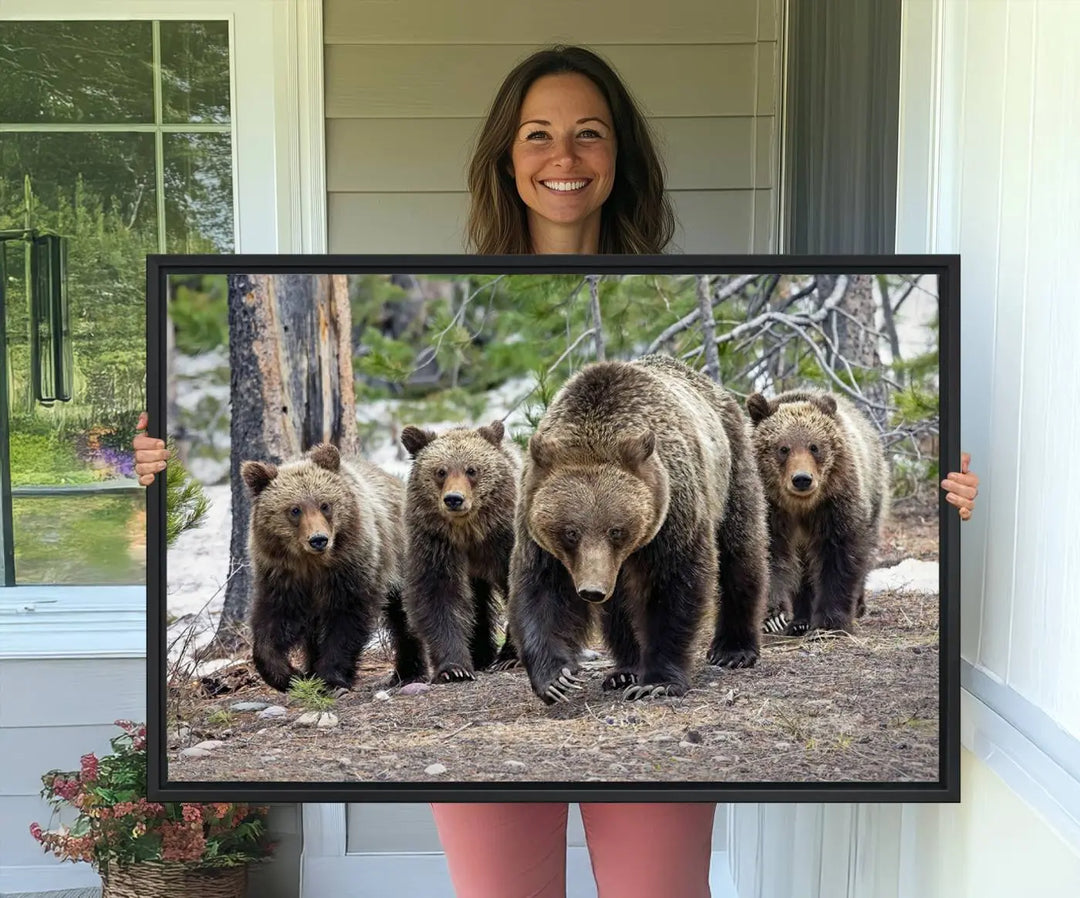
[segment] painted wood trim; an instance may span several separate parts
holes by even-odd
[[[325,253],[327,245],[327,205],[326,168],[323,4],[322,0],[290,0],[289,39],[284,58],[293,62],[289,68],[293,86],[290,96],[290,118],[295,124],[295,165],[287,186],[295,199],[299,222],[299,233],[294,239],[294,251],[305,253]]]
[[[342,803],[304,803],[302,810],[302,827],[304,842],[301,858],[302,870],[306,871],[309,865],[319,859],[331,858],[338,859],[346,857],[346,805]]]

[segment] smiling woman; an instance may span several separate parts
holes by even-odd
[[[495,96],[481,131],[467,176],[471,201],[467,228],[469,248],[481,254],[564,253],[663,253],[674,233],[675,219],[664,186],[664,172],[646,119],[616,72],[597,55],[581,47],[556,47],[533,54],[512,70]]]

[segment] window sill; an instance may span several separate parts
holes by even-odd
[[[1080,852],[1080,742],[1059,727],[1043,712],[1007,686],[995,682],[983,672],[964,661],[962,665],[961,720],[961,743],[999,775],[1016,794],[1044,818],[1069,845]]]
[[[38,658],[144,658],[146,654],[146,623],[147,591],[145,585],[123,586],[40,586],[29,585],[0,589],[0,660]]]

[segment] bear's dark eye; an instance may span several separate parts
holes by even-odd
[[[577,530],[571,528],[565,530],[563,533],[563,539],[566,544],[572,546],[577,544],[580,537]]]
[[[779,447],[779,451],[781,455],[786,457],[790,452],[790,447],[786,446]]]
[[[289,512],[290,516],[294,518],[299,517],[301,510],[299,506],[293,506]]]
[[[819,448],[817,444],[811,444],[809,448],[812,454],[817,455],[819,451]]]
[[[614,542],[620,542],[624,537],[624,529],[617,527],[609,529],[609,538]]]
[[[329,514],[331,509],[330,504],[326,502],[322,502],[320,506],[320,511],[325,515]]]
[[[445,468],[439,468],[436,472],[436,477],[440,480],[445,479],[447,472]]]
[[[470,478],[475,478],[477,475],[477,469],[474,467],[469,467],[466,471],[466,475]]]

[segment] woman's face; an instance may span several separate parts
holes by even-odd
[[[544,76],[536,80],[526,93],[519,115],[519,125],[511,147],[511,163],[518,193],[527,207],[531,234],[536,242],[539,230],[565,230],[586,229],[599,233],[600,210],[612,191],[615,172],[616,142],[612,115],[601,92],[589,78],[576,72]]]

